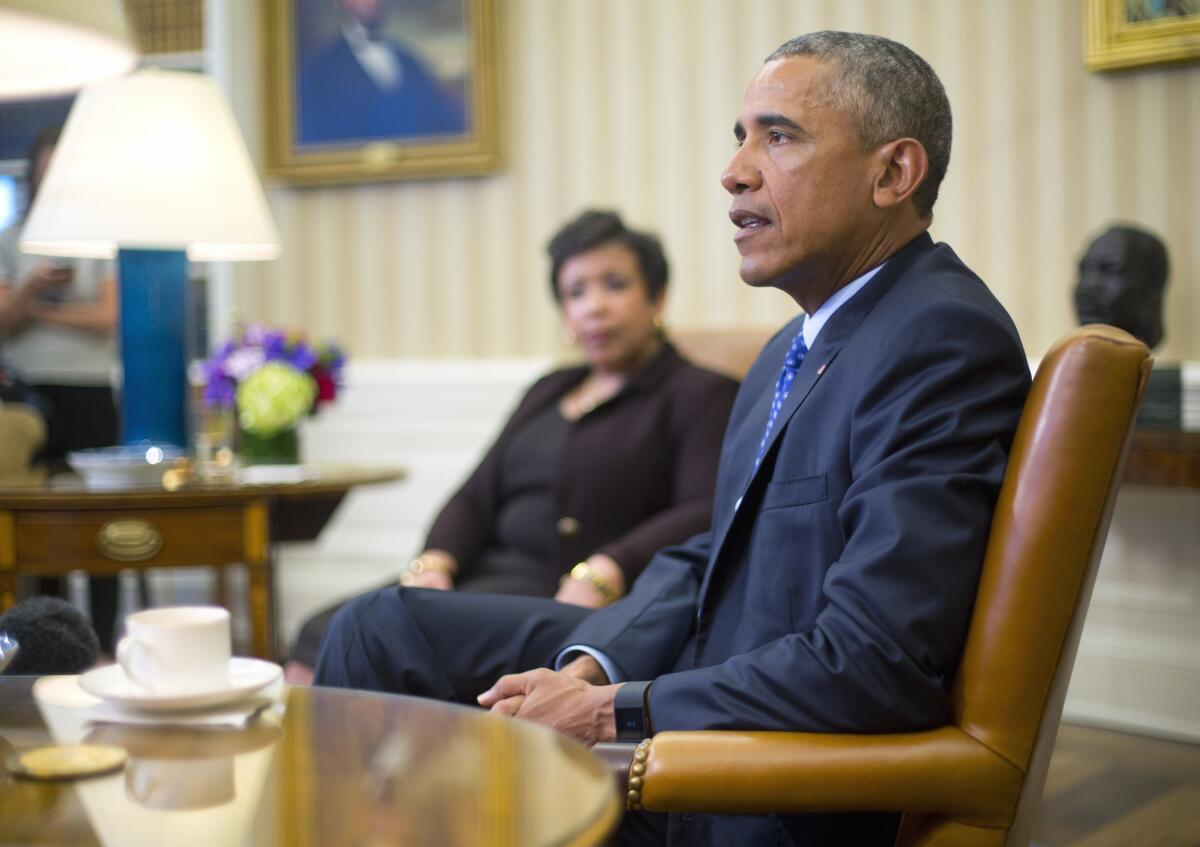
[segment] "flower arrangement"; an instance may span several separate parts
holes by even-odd
[[[243,431],[261,439],[268,439],[293,429],[306,414],[314,413],[323,405],[335,399],[340,385],[345,358],[343,351],[334,343],[310,344],[303,334],[275,329],[261,323],[255,323],[241,329],[200,365],[197,380],[203,387],[203,400],[207,407],[236,408],[238,424]]]

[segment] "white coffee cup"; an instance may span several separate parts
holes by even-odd
[[[139,687],[156,694],[182,695],[216,690],[230,686],[229,674],[231,655],[230,615],[226,609],[218,607],[193,606],[155,608],[130,615],[124,620],[127,634],[117,645],[116,657],[127,677]]]

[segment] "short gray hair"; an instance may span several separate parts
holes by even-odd
[[[950,105],[941,82],[929,64],[907,47],[884,37],[866,34],[831,31],[822,31],[796,37],[783,44],[767,58],[766,62],[798,56],[810,56],[831,65],[833,71],[828,78],[828,95],[833,103],[847,112],[855,123],[860,140],[867,150],[898,138],[913,137],[924,146],[928,159],[928,173],[912,197],[918,212],[929,218],[950,160],[952,125]]]

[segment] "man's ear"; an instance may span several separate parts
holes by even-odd
[[[874,185],[873,199],[878,208],[893,208],[908,200],[925,179],[928,169],[928,157],[922,144],[913,138],[902,138],[883,145],[875,152],[881,167]]]

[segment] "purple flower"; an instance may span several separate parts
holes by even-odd
[[[230,353],[223,363],[223,371],[235,381],[240,382],[246,378],[269,360],[261,349],[247,347],[238,349]]]
[[[296,344],[291,350],[287,360],[295,368],[302,371],[308,371],[318,360],[316,352],[302,341]]]
[[[333,342],[312,346],[301,333],[277,330],[264,323],[254,323],[240,329],[233,338],[219,345],[208,359],[196,365],[193,371],[193,381],[203,385],[203,401],[208,406],[234,407],[237,385],[268,362],[277,361],[309,374],[323,386],[319,402],[331,400],[342,383],[341,377],[346,358],[344,352]]]
[[[216,406],[224,408],[232,408],[234,404],[236,385],[235,381],[225,378],[211,380],[204,386],[203,399],[206,406]]]
[[[282,338],[281,334],[274,331],[265,324],[255,323],[245,327],[240,336],[235,338],[232,343],[239,346],[267,348],[274,338]]]

